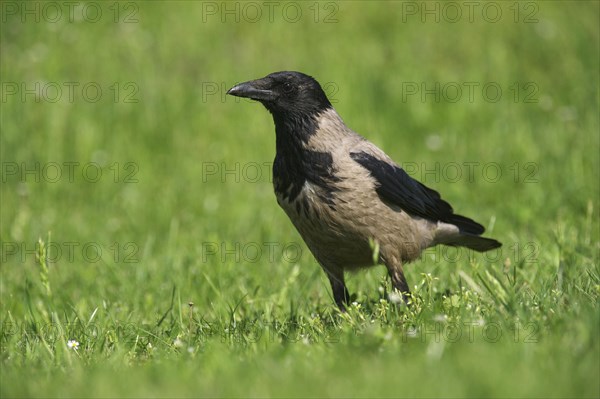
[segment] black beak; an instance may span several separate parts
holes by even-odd
[[[271,90],[264,88],[266,86],[266,82],[261,79],[257,80],[241,83],[233,87],[227,91],[227,94],[239,97],[249,98],[254,100],[261,101],[274,101],[277,97],[277,93]]]

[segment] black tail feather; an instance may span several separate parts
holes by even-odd
[[[468,234],[461,234],[456,236],[450,241],[445,243],[446,245],[455,246],[461,246],[469,248],[479,252],[483,252],[498,248],[502,246],[502,243],[494,239],[482,237],[476,235]]]
[[[461,233],[476,235],[480,235],[484,233],[485,229],[482,225],[469,218],[462,216],[463,215],[452,214],[445,220],[442,221],[452,224],[458,227]]]

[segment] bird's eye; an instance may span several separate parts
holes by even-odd
[[[292,84],[288,82],[284,82],[283,85],[284,93],[288,94],[292,92],[293,90],[293,86]]]

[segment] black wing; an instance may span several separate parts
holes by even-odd
[[[350,153],[351,158],[369,171],[378,184],[376,191],[382,200],[399,207],[409,214],[434,221],[440,221],[456,225],[462,232],[477,235],[482,234],[485,230],[483,226],[469,218],[455,214],[450,204],[443,200],[438,192],[429,188],[412,178],[401,168],[365,152]]]

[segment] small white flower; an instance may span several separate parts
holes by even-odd
[[[402,297],[398,292],[394,291],[393,291],[389,293],[388,297],[390,302],[393,303],[399,303],[403,302],[403,298]]]
[[[178,338],[176,338],[173,343],[174,346],[177,347],[183,347],[184,344],[183,341]]]
[[[406,335],[409,337],[413,338],[417,337],[419,331],[418,330],[416,327],[409,327],[406,332]]]
[[[194,352],[194,347],[190,346],[187,348],[187,351],[188,353],[193,354]]]
[[[446,322],[447,319],[447,315],[443,314],[438,314],[433,317],[433,319],[434,321],[439,322]]]
[[[78,348],[80,344],[80,343],[75,340],[69,340],[67,343],[68,348],[72,349],[76,351]]]

